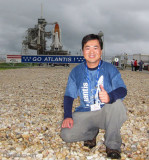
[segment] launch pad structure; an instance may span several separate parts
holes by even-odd
[[[50,23],[46,22],[46,20],[42,17],[38,19],[38,24],[36,24],[34,28],[28,28],[26,32],[25,38],[22,43],[22,50],[21,54],[24,55],[29,55],[28,50],[28,49],[35,50],[37,51],[37,55],[69,55],[68,51],[62,49],[63,47],[62,43],[61,42],[61,31],[58,22]],[[52,37],[52,41],[51,45],[49,44],[51,48],[50,50],[47,50],[47,39],[51,39]],[[46,28],[47,25],[54,25],[54,27],[52,31],[49,30],[47,33]]]

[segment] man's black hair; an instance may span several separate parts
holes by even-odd
[[[103,42],[100,36],[93,34],[88,34],[90,35],[85,35],[87,36],[83,37],[82,42],[82,51],[84,46],[89,40],[98,40],[102,51],[103,47]]]

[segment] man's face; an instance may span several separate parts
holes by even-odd
[[[90,40],[84,45],[83,49],[83,53],[85,60],[86,58],[87,65],[89,68],[93,68],[97,66],[98,66],[99,63],[101,58],[102,52],[100,45],[98,40]]]

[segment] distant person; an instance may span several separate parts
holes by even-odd
[[[117,159],[121,158],[121,147],[122,141],[120,131],[122,124],[126,121],[127,117],[126,113],[126,109],[123,103],[122,104],[122,99],[126,96],[127,90],[120,73],[117,68],[113,65],[105,61],[101,60],[103,45],[102,39],[97,35],[89,34],[82,39],[82,48],[84,57],[86,62],[80,64],[73,68],[69,75],[66,89],[64,99],[64,119],[62,123],[61,134],[61,138],[66,142],[71,142],[84,141],[84,146],[91,148],[96,147],[96,137],[99,133],[99,129],[105,129],[105,139],[104,143],[106,147],[107,158]],[[80,96],[80,106],[75,109],[75,112],[72,113],[73,100]]]
[[[131,62],[131,68],[133,72],[134,64],[134,59],[132,59]]]
[[[144,63],[141,59],[139,63],[138,62],[139,66],[139,71],[142,71],[143,65]]]
[[[137,60],[136,61],[135,59],[134,64],[135,71],[137,71],[137,65],[138,67]]]

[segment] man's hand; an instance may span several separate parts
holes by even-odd
[[[64,119],[62,124],[62,128],[72,128],[73,126],[73,119],[71,118],[68,118]]]
[[[99,92],[99,99],[100,99],[102,103],[109,103],[110,99],[109,95],[108,94],[105,89],[104,89],[102,85],[100,85],[101,92]]]

